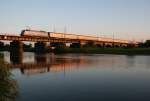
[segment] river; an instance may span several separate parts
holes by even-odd
[[[137,56],[115,55],[93,54],[62,54],[56,55],[52,53],[45,54],[39,55],[32,53],[28,52],[24,52],[22,57],[18,59],[14,59],[10,58],[10,52],[3,52],[5,58],[3,58],[11,69],[12,77],[17,81],[18,89],[18,96],[16,101],[150,101],[150,56]]]

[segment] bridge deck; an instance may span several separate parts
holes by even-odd
[[[38,42],[38,41],[43,42],[60,42],[67,43],[71,43],[82,42],[80,41],[84,42],[91,41],[91,40],[87,40],[83,39],[85,40],[78,39],[74,39],[60,38],[54,38],[50,37],[52,38],[44,37],[39,37],[41,38],[37,37],[33,37],[21,36],[5,35],[0,35],[0,40],[11,41],[25,41]],[[93,41],[98,42],[113,43],[117,43],[128,44],[130,43],[119,41],[121,42],[117,41],[119,42],[110,41],[98,40],[92,40]]]

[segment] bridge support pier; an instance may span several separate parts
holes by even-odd
[[[109,47],[113,47],[113,43],[104,43],[104,47],[111,48]]]
[[[54,42],[49,44],[51,45],[49,46],[57,48],[62,48],[66,47],[66,44],[62,42]]]
[[[4,48],[4,42],[1,42],[0,40],[0,50],[3,51],[4,51],[5,46]]]
[[[22,60],[23,58],[23,43],[19,41],[13,41],[11,42],[10,43],[10,59],[13,63],[14,64],[20,64],[24,61]]]
[[[97,44],[96,42],[96,47],[101,48],[105,47],[104,46],[104,43],[102,42],[98,42]]]
[[[70,48],[81,48],[81,43],[72,43],[71,45],[70,43]]]
[[[122,44],[119,46],[123,47],[127,47],[129,45],[127,44]]]
[[[37,42],[36,44],[35,42],[34,49],[35,53],[41,54],[39,53],[45,53],[46,51],[46,43],[42,42]]]
[[[122,45],[119,43],[113,43],[113,47],[116,48],[120,47]]]

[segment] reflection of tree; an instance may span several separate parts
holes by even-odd
[[[6,67],[3,60],[1,58],[0,61],[0,101],[15,101],[17,94],[17,88],[16,81],[11,78],[11,74],[8,68],[6,68]]]

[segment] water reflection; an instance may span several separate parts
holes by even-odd
[[[32,63],[22,63],[23,59],[21,59],[22,61],[20,62],[20,58],[21,57],[19,57],[11,58],[11,55],[10,58],[10,64],[7,64],[8,67],[12,69],[18,68],[19,70],[20,68],[21,73],[27,75],[32,75],[48,72],[52,72],[54,73],[59,72],[72,71],[81,67],[85,68],[86,66],[86,69],[90,67],[89,66],[93,65],[93,64],[98,62],[94,60],[87,60],[89,59],[85,60],[81,55],[81,57],[77,57],[79,56],[73,58],[73,57],[66,56],[68,57],[61,55],[63,56],[57,56],[53,54],[46,54],[40,55],[36,54],[32,54],[34,58],[34,62]],[[17,58],[18,58],[19,58],[18,60]],[[15,64],[14,62],[15,60]]]
[[[15,80],[13,78],[12,80],[11,74],[9,70],[3,60],[4,59],[0,59],[0,101],[15,101],[17,96],[17,92],[18,94],[17,89],[17,85]]]
[[[51,101],[49,100],[56,101],[97,101],[137,101],[149,101],[150,99],[149,95],[150,91],[149,87],[150,83],[150,61],[149,63],[150,56],[136,56],[114,55],[110,55],[88,54],[60,54],[62,55],[48,54],[39,55],[32,53],[23,53],[21,61],[17,58],[18,61],[14,63],[12,59],[9,59],[10,55],[8,52],[4,52],[4,59],[7,63],[7,67],[10,68],[20,88],[19,91],[20,96],[16,101]]]
[[[12,63],[13,64],[19,64],[23,62],[23,52],[19,52],[14,54],[14,52],[10,52],[10,60]]]
[[[72,54],[56,55],[52,53],[48,54],[42,54],[26,53],[22,54],[24,55],[19,55],[16,57],[11,57],[11,55],[8,54],[10,53],[5,52],[5,59],[8,63],[7,66],[12,69],[18,68],[22,74],[28,75],[32,75],[44,73],[49,72],[55,73],[60,72],[69,72],[80,69],[96,68],[97,69],[108,69],[106,68],[113,69],[117,69],[122,68],[124,69],[142,67],[142,69],[147,68],[149,65],[149,61],[147,65],[146,61],[141,61],[137,59],[140,59],[135,57],[137,56],[131,56],[113,55],[93,55],[87,54],[89,55],[77,54]],[[10,56],[10,61],[8,57]]]

